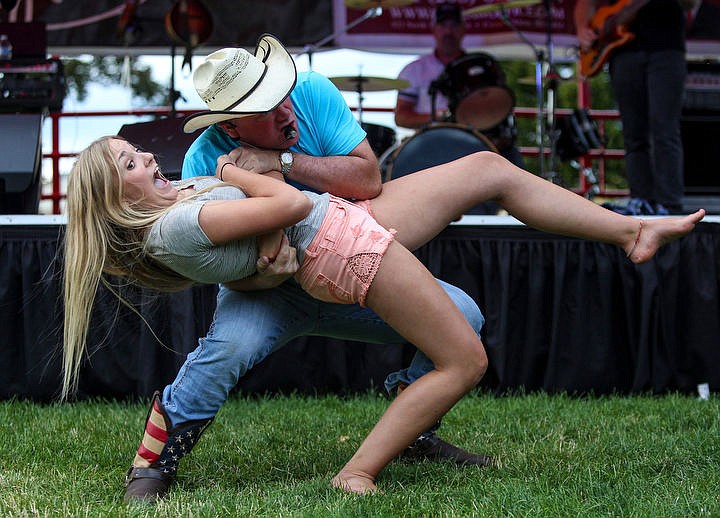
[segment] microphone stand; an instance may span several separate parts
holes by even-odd
[[[369,8],[364,15],[350,23],[337,32],[331,34],[313,44],[306,44],[303,51],[297,55],[308,54],[308,61],[310,70],[312,70],[312,57],[314,52],[323,45],[334,39],[339,35],[345,33],[349,30],[369,19],[381,16],[382,14],[382,7]]]
[[[543,71],[542,69],[545,58],[543,50],[536,47],[522,32],[517,29],[509,18],[505,8],[501,3],[500,12],[500,17],[502,22],[513,31],[514,31],[523,42],[529,46],[536,58],[535,69],[536,95],[537,104],[536,127],[536,142],[539,152],[538,156],[539,176],[545,178],[545,169],[544,165],[545,159],[544,155],[545,125],[543,109],[544,103],[543,80]]]
[[[504,6],[500,6],[501,21],[517,34],[521,40],[531,48],[536,57],[535,75],[537,98],[537,109],[536,130],[539,153],[538,161],[539,165],[539,175],[554,183],[558,183],[560,179],[556,170],[557,166],[557,141],[559,137],[559,132],[557,128],[555,113],[556,105],[556,95],[559,77],[553,63],[553,49],[550,7],[552,0],[543,0],[546,11],[547,57],[542,49],[538,49],[525,35],[514,26],[508,16]],[[548,82],[548,90],[547,109],[544,111],[543,78],[543,65],[547,60],[548,66],[547,74]],[[544,146],[546,130],[549,134],[550,145],[549,170],[545,171],[545,159]],[[547,114],[547,121],[544,119]]]
[[[440,79],[436,79],[431,82],[428,91],[431,97],[431,115],[430,124],[436,122],[436,101],[438,92],[440,87],[441,81]]]

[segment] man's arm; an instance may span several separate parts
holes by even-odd
[[[399,98],[398,98],[395,109],[395,118],[394,118],[396,125],[408,128],[418,128],[432,121],[429,113],[422,113],[415,111],[415,103],[411,101]]]
[[[293,152],[294,161],[288,179],[304,184],[320,192],[329,192],[339,197],[364,200],[373,198],[381,192],[381,177],[377,159],[368,141],[365,139],[346,156],[316,157]],[[263,150],[241,146],[236,164],[240,167],[259,173],[265,173],[271,171],[280,171],[279,150]]]
[[[597,39],[597,35],[589,26],[590,21],[597,8],[597,0],[577,0],[573,13],[578,43],[581,49],[585,50],[590,48],[593,42]]]
[[[378,161],[368,141],[365,139],[346,156],[339,156],[317,157],[295,153],[293,166],[288,178],[309,186],[321,192],[329,192],[339,197],[362,200],[374,198],[381,192],[382,184]]]

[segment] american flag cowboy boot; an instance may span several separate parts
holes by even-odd
[[[154,502],[162,498],[167,492],[176,475],[180,459],[191,451],[203,432],[212,421],[213,418],[186,422],[173,427],[162,405],[160,392],[155,392],[146,422],[144,435],[139,448],[125,478],[125,502],[139,501]]]

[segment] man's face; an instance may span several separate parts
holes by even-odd
[[[299,138],[299,133],[296,116],[289,96],[276,108],[270,112],[233,119],[220,123],[221,128],[231,137],[245,143],[264,149],[286,149],[296,143]],[[296,134],[293,138],[286,138],[287,127],[295,130]]]
[[[445,20],[445,21],[435,24],[433,28],[433,35],[436,42],[436,48],[445,50],[447,52],[452,52],[460,49],[465,32],[464,25],[453,20]]]

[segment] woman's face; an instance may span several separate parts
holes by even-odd
[[[149,207],[158,208],[168,207],[177,200],[178,192],[162,174],[153,154],[138,149],[128,142],[120,139],[112,139],[109,143],[121,171],[123,186],[124,197],[127,201]]]

